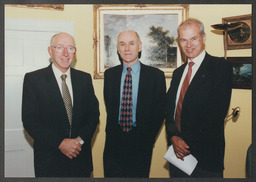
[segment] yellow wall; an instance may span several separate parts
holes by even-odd
[[[12,18],[44,19],[51,20],[61,20],[74,21],[75,28],[74,32],[78,50],[76,68],[87,72],[93,75],[94,71],[93,33],[93,5],[65,5],[65,11],[57,11],[25,8],[5,7],[5,17]],[[251,130],[252,126],[251,119],[252,112],[251,99],[252,97],[251,90],[245,90],[233,89],[229,112],[230,114],[233,108],[238,106],[242,109],[239,118],[235,121],[230,120],[226,124],[225,130],[226,134],[226,144],[225,165],[224,178],[245,178],[245,163],[246,151],[251,141]],[[223,44],[223,37],[213,33],[210,25],[214,24],[221,23],[223,17],[251,14],[251,5],[219,5],[213,4],[215,5],[190,5],[189,16],[200,19],[204,23],[207,36],[206,47],[206,51],[212,55],[224,57]],[[93,80],[95,91],[100,104],[100,110],[101,114],[100,119],[100,123],[93,141],[93,155],[94,171],[93,176],[99,178],[103,177],[103,159],[102,161],[105,138],[105,127],[106,115],[103,96],[103,79]],[[165,128],[163,126],[154,148],[150,177],[157,178],[165,178],[169,177],[167,162],[163,159],[166,149]],[[243,50],[231,50],[226,54],[230,57],[235,56],[251,56],[251,49],[245,49]],[[171,79],[166,79],[167,85],[167,89],[169,87]]]

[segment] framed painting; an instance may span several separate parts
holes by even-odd
[[[251,89],[252,87],[252,58],[250,57],[228,57],[227,60],[231,62],[232,62],[233,68],[232,87],[232,88],[239,89]]]
[[[119,33],[125,30],[133,30],[138,33],[142,42],[142,49],[140,61],[144,64],[159,68],[164,72],[166,77],[171,77],[173,70],[182,64],[182,57],[178,45],[176,41],[177,37],[177,26],[188,17],[189,5],[94,5],[94,52],[95,66],[94,79],[104,78],[104,71],[107,69],[120,64],[120,61],[117,52],[117,37]]]

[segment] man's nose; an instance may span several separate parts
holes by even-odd
[[[129,45],[125,45],[125,50],[130,50],[130,46]]]
[[[191,40],[187,40],[187,47],[190,47],[191,45]]]
[[[62,53],[64,56],[68,56],[68,51],[66,47],[65,46]]]

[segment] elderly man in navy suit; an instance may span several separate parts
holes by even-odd
[[[178,41],[182,50],[188,59],[186,63],[181,66],[174,71],[170,87],[167,94],[167,108],[166,127],[168,144],[173,145],[174,151],[177,157],[183,160],[185,156],[192,154],[198,161],[198,165],[190,176],[193,177],[223,177],[224,164],[223,163],[225,146],[224,133],[224,121],[229,107],[231,94],[232,72],[232,65],[226,60],[209,55],[204,49],[204,45],[206,38],[203,25],[198,19],[189,19],[178,25]],[[171,177],[189,177],[189,176],[171,164],[170,165],[170,171]]]
[[[22,119],[24,127],[34,140],[34,164],[36,177],[89,177],[93,169],[91,147],[91,140],[99,120],[99,108],[98,101],[94,93],[91,76],[87,73],[70,68],[72,62],[76,53],[75,41],[73,37],[66,33],[58,33],[52,37],[50,46],[48,47],[48,51],[52,59],[52,63],[48,67],[26,74],[24,79],[22,109]]]
[[[124,31],[119,34],[117,42],[118,53],[119,53],[122,64],[106,70],[104,76],[104,96],[107,114],[106,133],[106,139],[104,153],[104,173],[105,177],[141,177],[148,178],[149,174],[153,147],[158,133],[160,129],[164,119],[166,88],[164,73],[158,69],[142,64],[139,60],[139,56],[141,52],[142,46],[139,35],[134,31]]]

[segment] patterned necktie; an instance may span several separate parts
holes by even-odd
[[[183,100],[186,92],[189,85],[192,71],[192,67],[194,64],[194,62],[190,62],[189,65],[188,71],[186,76],[183,82],[183,84],[181,88],[179,99],[176,107],[175,119],[175,123],[178,130],[180,132],[181,128],[180,130],[180,120]]]
[[[72,102],[69,90],[68,89],[66,82],[67,75],[65,74],[64,73],[61,77],[62,81],[62,93],[63,99],[67,113],[68,118],[70,126],[69,133],[69,138],[71,138],[71,134],[72,122]]]
[[[131,67],[128,67],[124,82],[122,94],[121,106],[120,121],[120,125],[123,132],[129,132],[132,128],[132,84]]]

